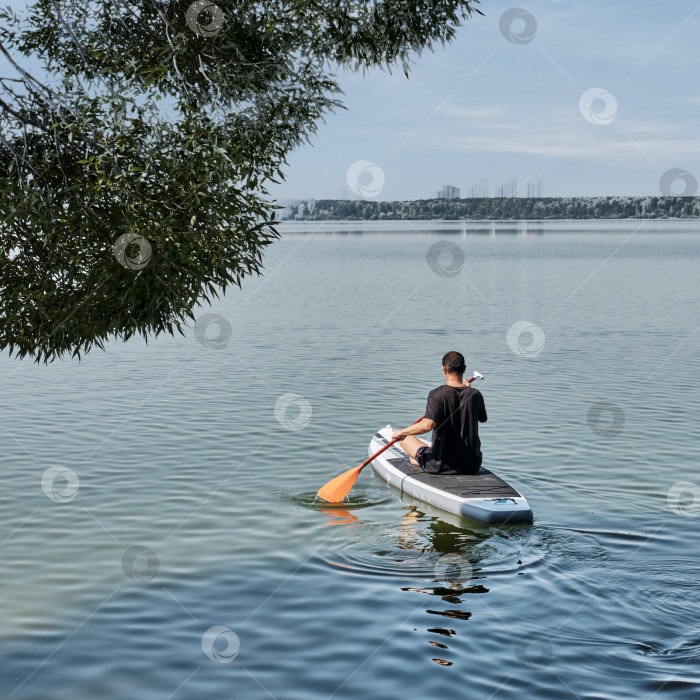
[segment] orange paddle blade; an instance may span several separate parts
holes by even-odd
[[[397,439],[393,439],[357,467],[347,471],[333,479],[321,488],[316,494],[321,498],[329,502],[341,502],[347,495],[352,488],[358,477],[361,470],[368,464],[397,442]],[[424,416],[413,423],[414,425],[422,420]]]
[[[334,478],[322,487],[318,492],[318,496],[325,501],[338,503],[344,499],[350,491],[355,483],[362,469],[366,465],[362,465],[351,469]]]

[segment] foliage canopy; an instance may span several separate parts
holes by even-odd
[[[266,183],[280,179],[288,152],[310,137],[325,114],[341,105],[334,71],[400,67],[407,75],[412,55],[454,38],[456,28],[476,11],[477,0],[341,0],[325,2],[307,0],[187,2],[160,0],[35,0],[20,16],[8,8],[0,11],[0,52],[5,61],[0,83],[0,348],[48,362],[65,353],[79,356],[109,339],[180,331],[197,306],[261,270],[263,250],[277,237],[274,204],[267,199]]]

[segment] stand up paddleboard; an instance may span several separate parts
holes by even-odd
[[[413,497],[449,512],[485,523],[504,523],[531,522],[534,514],[525,498],[505,481],[484,467],[474,475],[443,475],[424,473],[420,467],[411,465],[409,456],[395,444],[373,460],[371,464],[375,472],[390,484]],[[388,444],[394,431],[391,426],[386,426],[372,437],[369,446],[370,456]]]

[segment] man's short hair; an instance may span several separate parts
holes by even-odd
[[[448,373],[452,373],[463,374],[466,369],[465,357],[460,353],[456,351],[451,351],[444,355],[442,361],[442,365]]]

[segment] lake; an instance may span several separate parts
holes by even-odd
[[[79,362],[66,359],[46,366],[2,357],[2,564],[0,697],[13,698],[320,700],[354,698],[580,698],[698,698],[700,533],[700,332],[700,222],[425,222],[289,223],[265,256],[266,271],[202,312],[185,337],[113,342]],[[442,383],[441,358],[450,349],[465,353],[468,373],[478,370],[489,419],[480,429],[485,464],[523,493],[536,516],[532,524],[489,526],[452,516],[396,494],[366,468],[343,508],[318,503],[314,492],[330,478],[364,461],[371,435],[386,424],[402,428],[422,416],[428,391]],[[458,580],[444,575],[445,563],[462,561],[469,575]]]

